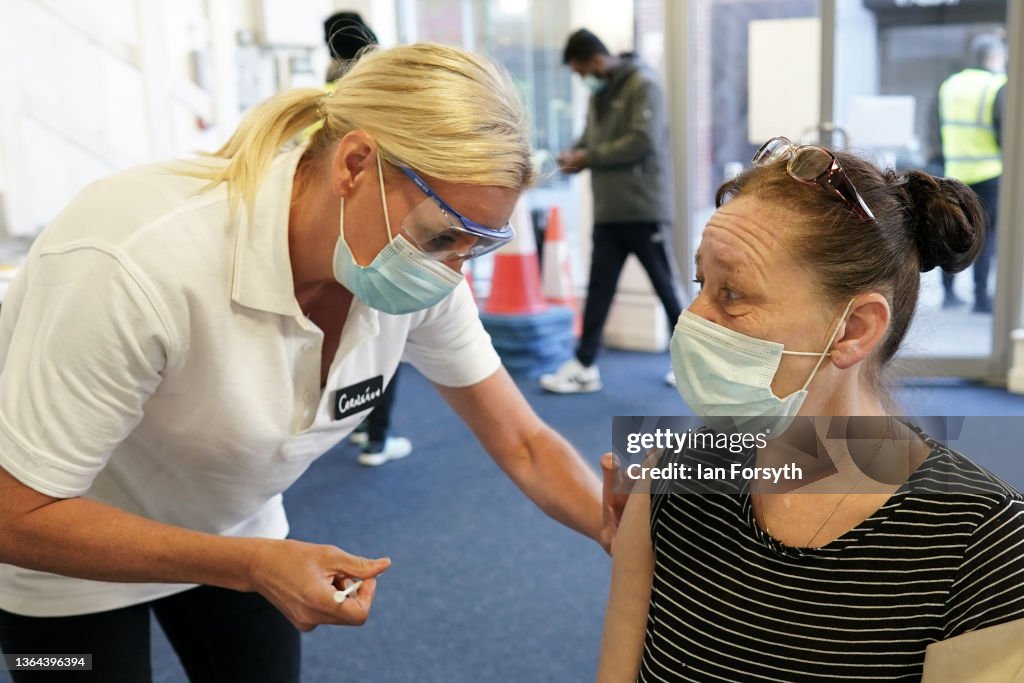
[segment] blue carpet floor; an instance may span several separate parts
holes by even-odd
[[[304,680],[311,683],[359,681],[365,683],[558,683],[593,680],[610,564],[600,547],[544,517],[507,481],[426,381],[411,368],[404,368],[394,419],[397,433],[411,437],[415,448],[411,457],[374,470],[358,466],[356,447],[343,443],[320,459],[286,496],[294,538],[335,544],[357,554],[392,556],[394,565],[381,579],[373,615],[362,629],[322,627],[304,637]],[[611,415],[685,415],[686,409],[675,390],[661,383],[669,366],[668,355],[609,351],[599,359],[606,390],[588,396],[556,396],[543,393],[529,378],[519,380],[520,387],[543,418],[568,437],[593,464],[610,445]],[[946,380],[913,380],[898,386],[895,396],[909,415],[1024,416],[1024,399],[999,389]],[[1017,456],[1019,449],[960,450],[1020,488],[1024,488],[1024,461]],[[154,666],[158,683],[177,683],[186,680],[172,652],[156,628]],[[995,422],[1008,438],[1024,438],[1024,420],[1004,418]]]

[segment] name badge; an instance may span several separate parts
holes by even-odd
[[[338,390],[334,394],[334,419],[338,420],[373,407],[380,403],[383,393],[383,376],[379,376],[363,381]]]

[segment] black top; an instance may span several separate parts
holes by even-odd
[[[1020,492],[942,444],[926,439],[932,451],[910,479],[870,518],[823,548],[791,548],[768,536],[754,520],[748,484],[738,482],[733,493],[692,494],[671,493],[672,484],[662,482],[651,497],[651,532],[656,564],[639,681],[811,681],[920,680],[926,645],[970,631],[1024,618],[1024,500]],[[722,465],[722,454],[690,450],[679,457],[707,465]]]

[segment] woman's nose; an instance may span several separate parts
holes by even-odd
[[[691,313],[700,317],[710,322],[721,324],[718,318],[717,312],[714,301],[703,289],[686,310]]]

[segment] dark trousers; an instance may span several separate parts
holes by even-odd
[[[976,303],[986,303],[989,297],[988,288],[989,273],[995,249],[999,186],[999,176],[973,185],[968,185],[977,195],[986,213],[986,232],[984,244],[973,266],[973,274]],[[945,292],[949,295],[953,292],[954,274],[943,271],[942,275]]]
[[[369,414],[365,421],[368,440],[370,444],[381,444],[386,441],[390,427],[392,409],[395,397],[398,374],[400,366],[398,366],[392,378],[382,394],[381,401]]]
[[[152,679],[150,655],[150,614],[151,610],[180,659],[190,681],[194,683],[231,683],[236,682],[297,683],[300,679],[301,640],[299,632],[261,595],[204,586],[148,603],[100,613],[67,617],[27,617],[0,611],[0,649],[7,654],[92,654],[93,671],[55,672],[10,671],[15,683],[45,683],[67,681],[79,683],[149,683]]]
[[[629,254],[636,256],[647,273],[668,317],[670,330],[674,327],[682,310],[676,290],[664,237],[658,223],[646,222],[642,223],[598,223],[594,225],[592,262],[581,335],[576,353],[577,358],[585,367],[593,364],[601,345],[604,328],[622,269]]]

